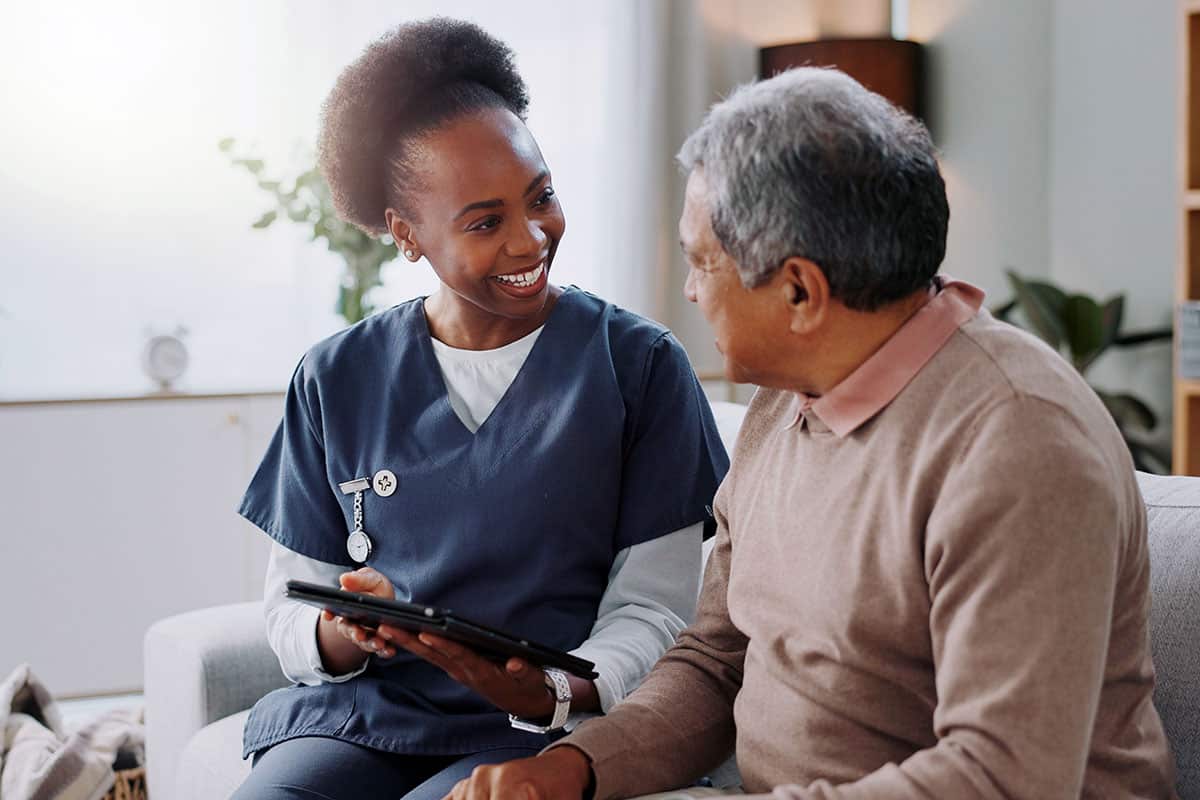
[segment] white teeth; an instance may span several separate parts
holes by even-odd
[[[495,276],[495,279],[503,283],[519,287],[528,287],[534,285],[542,277],[545,268],[543,262],[529,272],[511,275],[507,275]]]

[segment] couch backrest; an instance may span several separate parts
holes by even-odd
[[[745,405],[733,402],[721,401],[712,401],[711,405],[714,417],[720,436],[728,454],[732,456],[735,442],[747,409]],[[715,540],[711,538],[704,542],[702,551],[703,565],[706,566]]]
[[[1147,508],[1151,565],[1151,644],[1157,679],[1154,701],[1162,719],[1175,757],[1178,773],[1177,787],[1181,800],[1200,800],[1200,478],[1157,476],[1139,473],[1137,477]]]

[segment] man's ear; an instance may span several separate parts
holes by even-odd
[[[785,261],[780,270],[780,290],[785,301],[789,305],[790,328],[793,333],[804,335],[812,332],[821,326],[829,309],[830,293],[828,282],[819,266],[810,260],[793,256]]]
[[[401,217],[400,213],[389,207],[385,212],[385,220],[389,232],[399,249],[409,261],[414,262],[421,258],[422,253],[415,239],[413,228],[409,222]]]

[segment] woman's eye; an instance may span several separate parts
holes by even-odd
[[[537,206],[541,206],[547,204],[555,195],[554,189],[548,186],[543,191],[538,197],[534,205]]]
[[[496,227],[500,222],[499,217],[493,216],[489,216],[471,226],[466,230],[471,231],[489,230]]]

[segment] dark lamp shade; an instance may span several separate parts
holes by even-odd
[[[835,66],[857,80],[869,89],[881,95],[924,122],[925,111],[923,85],[924,58],[922,46],[916,42],[891,39],[831,39],[772,46],[760,50],[760,77],[767,78],[794,66]]]

